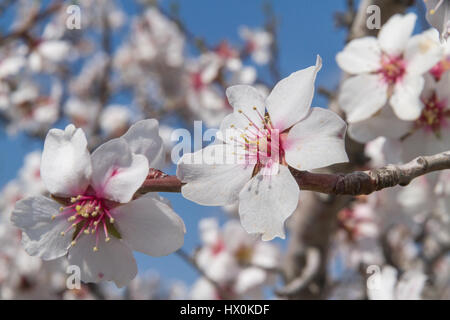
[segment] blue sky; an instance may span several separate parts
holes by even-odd
[[[280,21],[278,42],[280,49],[280,68],[283,77],[297,70],[313,65],[316,59],[316,55],[320,54],[323,60],[323,67],[317,76],[316,87],[323,86],[332,89],[337,85],[340,73],[335,61],[335,54],[342,49],[346,31],[335,29],[333,16],[335,12],[345,9],[345,0],[323,0],[319,1],[303,0],[286,0],[284,1],[272,1],[273,8]],[[232,0],[222,1],[200,0],[179,0],[180,14],[187,27],[195,34],[203,37],[211,44],[216,44],[223,39],[227,39],[232,43],[240,44],[237,28],[242,25],[253,27],[261,26],[264,22],[264,15],[262,9],[263,1],[255,0]],[[9,136],[0,128],[0,187],[14,178],[18,169],[22,166],[24,156],[31,151],[42,148],[42,141],[26,137],[23,133],[13,137]],[[219,208],[209,207],[202,207],[184,199],[178,194],[163,194],[171,200],[175,211],[181,215],[186,224],[187,231],[184,250],[191,252],[198,243],[197,224],[199,219],[215,215],[223,221],[224,216]],[[154,258],[137,254],[139,270],[153,269],[169,281],[177,279],[185,280],[190,285],[196,278],[198,274],[175,254],[161,258]],[[327,107],[326,99],[316,94],[312,106]],[[124,9],[130,13],[135,12],[136,8],[130,5],[130,1],[119,1]],[[163,0],[163,5],[167,8],[169,2]],[[173,173],[175,168],[171,167],[169,172]],[[284,246],[286,242],[278,242]]]

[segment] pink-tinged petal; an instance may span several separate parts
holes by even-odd
[[[258,174],[249,181],[243,188],[239,195],[239,213],[242,225],[247,232],[253,234],[261,234],[264,241],[271,240],[276,237],[285,238],[284,223],[287,218],[293,213],[297,206],[300,192],[298,185],[289,170],[286,166],[280,166],[280,172],[276,175],[266,175]]]
[[[382,136],[390,138],[397,139],[405,135],[412,129],[413,122],[403,121],[397,118],[393,112],[391,106],[385,106],[381,111],[368,119],[362,121],[348,124],[348,135],[354,140],[361,143],[366,143],[378,137]]]
[[[149,170],[147,157],[141,155],[137,155],[132,153],[126,139],[118,138],[109,141],[99,147],[92,155],[92,166],[93,170],[92,177],[92,185],[99,197],[103,197],[117,202],[126,203],[130,201],[137,190],[142,184],[146,178]]]
[[[69,249],[68,259],[70,264],[79,266],[81,270],[81,281],[88,283],[92,282],[97,283],[103,281],[111,281],[115,282],[116,286],[120,288],[128,284],[137,275],[137,266],[131,249],[120,240],[112,236],[108,242],[105,241],[105,236],[100,234],[97,246],[98,250],[94,252],[93,248],[96,244],[96,235],[91,234],[87,235],[82,235],[77,241],[75,245]]]
[[[420,116],[421,112],[424,107],[423,103],[420,98],[420,95],[424,86],[424,78],[421,76],[408,75],[401,81],[396,84],[394,88],[394,91],[390,99],[390,104],[396,116],[400,119],[405,121],[409,121],[416,120]]]
[[[165,256],[181,248],[184,242],[185,227],[182,219],[175,213],[171,207],[150,194],[141,197],[113,210],[113,215],[116,220],[116,226],[124,241],[134,250],[153,256]]]
[[[68,197],[83,193],[88,186],[92,170],[90,156],[87,147],[87,141],[84,133],[82,129],[77,129],[72,125],[68,125],[64,131],[59,129],[51,129],[46,136],[42,157],[41,170],[41,175],[43,182],[50,193],[57,196]]]
[[[336,60],[340,68],[351,74],[374,72],[381,68],[381,50],[378,41],[375,37],[365,37],[358,39],[352,40],[343,50],[336,55]]]
[[[382,81],[379,75],[375,74],[364,74],[349,78],[342,84],[338,100],[340,108],[345,111],[348,123],[361,121],[369,118],[382,108],[387,103],[388,87],[387,83]]]
[[[148,119],[139,121],[130,127],[128,131],[122,136],[128,143],[132,153],[145,155],[148,160],[149,168],[153,168],[162,170],[164,166],[164,159],[165,157],[162,139],[159,135],[159,125],[157,120],[153,119]]]
[[[290,127],[306,116],[310,108],[314,93],[314,88],[316,76],[322,65],[322,61],[319,55],[317,56],[316,65],[293,73],[288,77],[283,79],[276,84],[266,101],[268,112],[273,125],[277,129],[281,131]]]
[[[406,47],[409,39],[411,37],[417,17],[414,13],[410,13],[405,15],[397,14],[391,17],[383,26],[380,31],[378,35],[378,39],[382,50],[386,53],[392,56],[398,56],[402,54]]]
[[[440,42],[438,31],[434,29],[430,29],[420,34],[413,36],[408,43],[405,51],[404,58],[406,61],[408,74],[420,75],[428,71],[440,61],[444,56],[444,49]]]
[[[286,151],[286,160],[289,165],[299,170],[309,170],[324,167],[336,163],[347,162],[348,158],[345,149],[345,138],[346,124],[335,112],[320,108],[312,108],[307,117],[293,127],[289,132],[287,139],[285,151]]]
[[[51,199],[41,196],[31,197],[18,201],[11,216],[12,223],[23,231],[23,245],[28,254],[41,257],[44,260],[52,260],[63,256],[66,254],[72,240],[71,235],[61,236],[61,232],[63,232],[71,225],[67,220],[67,216],[61,216],[59,211],[60,205]],[[55,216],[54,220],[51,216]]]
[[[215,206],[231,204],[237,201],[239,193],[247,181],[249,181],[252,175],[254,165],[248,165],[238,162],[237,156],[233,154],[234,150],[233,146],[223,145],[211,145],[192,154],[186,154],[180,159],[177,169],[177,176],[182,182],[186,183],[182,188],[182,195],[186,198],[202,205],[210,205]]]
[[[233,113],[236,119],[236,125],[241,128],[247,127],[251,123],[259,127],[263,126],[261,116],[264,116],[265,110],[265,101],[257,89],[247,85],[236,85],[228,88],[227,87],[226,94],[228,101],[235,111]]]

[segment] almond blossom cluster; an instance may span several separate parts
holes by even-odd
[[[211,40],[206,26],[200,35],[191,31],[189,23],[183,20],[183,4],[170,6],[160,1],[133,1],[81,0],[76,2],[20,0],[7,5],[12,24],[0,33],[0,123],[3,131],[5,174],[0,194],[0,299],[283,299],[370,299],[375,300],[450,299],[450,174],[448,169],[416,176],[406,186],[397,167],[421,156],[430,156],[450,150],[450,0],[425,0],[409,10],[403,1],[393,11],[381,4],[381,15],[391,14],[379,30],[367,30],[358,35],[354,8],[349,8],[349,41],[336,51],[335,59],[344,76],[333,92],[321,86],[330,74],[330,59],[311,50],[312,43],[301,48],[317,61],[295,62],[296,68],[286,67],[279,49],[285,48],[283,19],[279,20],[270,6],[264,8],[264,25],[240,24],[225,38]],[[168,257],[160,260],[197,270],[198,278],[186,281],[183,268],[177,269],[179,279],[165,280],[165,270],[145,270],[140,266],[149,257]],[[191,146],[191,137],[177,137],[178,128],[190,134],[193,122],[200,120],[202,129],[218,129],[210,144],[197,146],[194,126],[194,149],[178,148],[185,143]],[[7,172],[17,160],[8,147],[17,140],[17,148],[41,149],[28,153],[16,175]],[[377,183],[390,174],[398,185],[366,194],[363,183]],[[70,28],[67,21],[77,22],[73,9],[81,10],[79,26]],[[315,104],[321,93],[327,93],[328,104]],[[338,191],[352,183],[357,184],[344,196]],[[72,287],[70,270],[79,270]],[[365,14],[367,1],[361,1],[359,11]],[[192,225],[198,225],[198,238],[185,238],[196,233]],[[165,198],[157,192],[180,192]],[[428,167],[423,157],[414,163]],[[180,149],[179,161],[169,162]],[[7,183],[7,174],[16,177]]]

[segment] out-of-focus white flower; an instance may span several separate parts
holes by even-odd
[[[62,87],[60,83],[56,81],[52,83],[49,94],[42,94],[36,84],[25,81],[19,85],[17,89],[10,94],[10,104],[6,112],[10,122],[8,126],[8,132],[13,134],[20,130],[24,130],[31,133],[37,133],[41,131],[47,130],[49,126],[57,120],[62,93]]]
[[[246,45],[245,49],[251,56],[254,61],[258,64],[266,64],[270,61],[271,55],[270,47],[273,41],[272,36],[269,32],[261,29],[256,29],[252,30],[245,26],[244,26],[239,29],[239,33],[242,39],[244,39]]]
[[[436,63],[442,59],[443,52],[438,33],[434,28],[411,37],[416,19],[416,14],[410,13],[405,15],[395,15],[389,19],[379,32],[378,38],[368,37],[352,40],[336,57],[338,65],[345,71],[355,76],[348,78],[342,85],[339,96],[339,105],[346,112],[348,123],[356,122],[368,119],[377,113],[388,102],[397,117],[405,121],[418,119],[424,106],[419,98],[424,85],[424,80],[422,75],[429,71]]]
[[[371,167],[377,168],[382,167],[388,164],[396,164],[402,161],[401,153],[402,148],[400,141],[392,139],[388,139],[384,137],[379,137],[365,144],[365,155],[371,159],[370,162]]]
[[[89,135],[95,123],[97,115],[100,109],[100,105],[96,101],[88,100],[81,100],[76,97],[70,97],[66,102],[64,106],[64,112],[70,117],[70,121],[77,127],[81,128],[86,131],[88,135]]]
[[[54,64],[60,63],[65,60],[68,56],[71,49],[71,46],[69,42],[64,40],[49,40],[43,39],[39,41],[29,54],[28,62],[29,66],[32,71],[38,72],[42,71],[47,68],[52,68]]]
[[[242,225],[247,232],[262,234],[262,240],[270,240],[276,237],[285,238],[284,223],[297,207],[300,190],[287,165],[300,170],[309,170],[348,161],[344,144],[346,124],[338,115],[326,109],[310,107],[314,92],[315,77],[321,66],[321,60],[319,56],[315,65],[292,74],[278,83],[267,98],[263,98],[255,88],[245,85],[239,85],[228,88],[226,93],[230,104],[234,107],[234,112],[223,119],[218,137],[223,143],[213,144],[193,154],[184,154],[178,164],[177,175],[185,184],[182,188],[182,195],[190,200],[203,205],[227,205],[239,201],[239,212]]]
[[[446,72],[439,81],[435,81],[432,76],[427,75],[424,89],[421,96],[424,106],[420,116],[411,126],[411,134],[404,139],[402,144],[403,148],[403,157],[405,161],[411,160],[415,157],[423,155],[430,155],[450,150],[450,72]]]
[[[189,107],[201,120],[205,121],[207,126],[217,126],[223,117],[231,111],[227,106],[225,99],[219,88],[213,83],[217,76],[221,66],[221,62],[217,55],[212,53],[207,53],[202,55],[187,66],[188,71],[187,76],[188,86],[186,96],[187,102]]]
[[[121,135],[127,130],[132,116],[130,110],[126,106],[118,105],[112,105],[105,108],[102,112],[100,118],[100,127],[108,137],[116,137]]]
[[[141,121],[132,126],[121,138],[113,139],[97,148],[91,156],[87,149],[87,140],[82,130],[70,125],[64,130],[56,129],[50,130],[46,138],[42,155],[41,174],[42,180],[53,197],[52,199],[41,196],[30,197],[17,202],[11,218],[14,225],[22,229],[23,245],[30,255],[36,255],[45,260],[52,260],[67,255],[70,263],[81,267],[81,280],[85,282],[114,281],[118,287],[124,286],[136,276],[137,268],[132,253],[132,249],[154,256],[166,255],[178,249],[183,243],[185,228],[182,220],[168,205],[151,193],[132,201],[134,194],[144,181],[150,167],[159,168],[162,141],[158,135],[158,124],[155,119]]]
[[[402,275],[400,279],[397,278],[397,271],[393,266],[386,265],[382,269],[380,274],[372,274],[373,280],[372,286],[367,289],[367,293],[370,300],[420,300],[423,288],[424,288],[427,278],[425,274],[417,270],[409,270]]]
[[[450,40],[448,39],[443,41],[442,40],[441,44],[443,48],[444,54],[443,58],[430,70],[431,75],[432,74],[436,81],[440,80],[443,74],[450,70]]]
[[[272,283],[274,279],[272,274],[266,270],[278,267],[279,257],[278,247],[269,243],[259,241],[256,237],[248,235],[236,220],[230,220],[224,225],[223,230],[220,230],[216,219],[210,218],[201,220],[199,224],[200,234],[203,244],[196,254],[196,260],[199,267],[205,272],[207,276],[220,286],[219,290],[205,279],[200,279],[191,291],[191,298],[196,299],[207,299],[261,297],[263,286]]]

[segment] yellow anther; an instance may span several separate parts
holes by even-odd
[[[69,222],[76,220],[75,219],[77,218],[74,216],[72,216],[67,219]]]
[[[94,252],[97,252],[98,251],[98,247],[95,246],[93,249]]]
[[[60,212],[64,211],[64,207],[60,207],[59,210]]]
[[[84,232],[85,234],[89,234],[90,232],[90,230],[89,229],[85,229]]]
[[[257,110],[256,105],[255,107],[254,105],[253,110]]]
[[[434,9],[432,9],[429,11],[431,15],[435,14],[436,10]]]
[[[100,209],[99,205],[98,207],[97,205],[95,208],[95,211],[99,211]]]
[[[115,219],[114,218],[110,218],[110,223],[114,223],[115,221]]]
[[[73,222],[72,227],[76,227],[77,225],[78,224],[74,223]]]
[[[75,208],[76,211],[80,211],[82,207],[81,205],[77,205]]]
[[[65,236],[65,232],[61,232],[60,234],[61,236]]]
[[[92,229],[91,232],[91,234],[95,234],[95,229]]]
[[[76,197],[72,197],[71,199],[71,203],[75,203],[78,199]]]
[[[75,246],[76,242],[74,239],[71,243],[71,246]]]
[[[98,215],[98,211],[94,211],[91,215],[92,217],[96,217]]]
[[[105,239],[105,242],[109,242],[110,240],[109,236],[108,238],[107,236]]]
[[[55,220],[56,216],[54,215],[52,215],[51,220]]]

